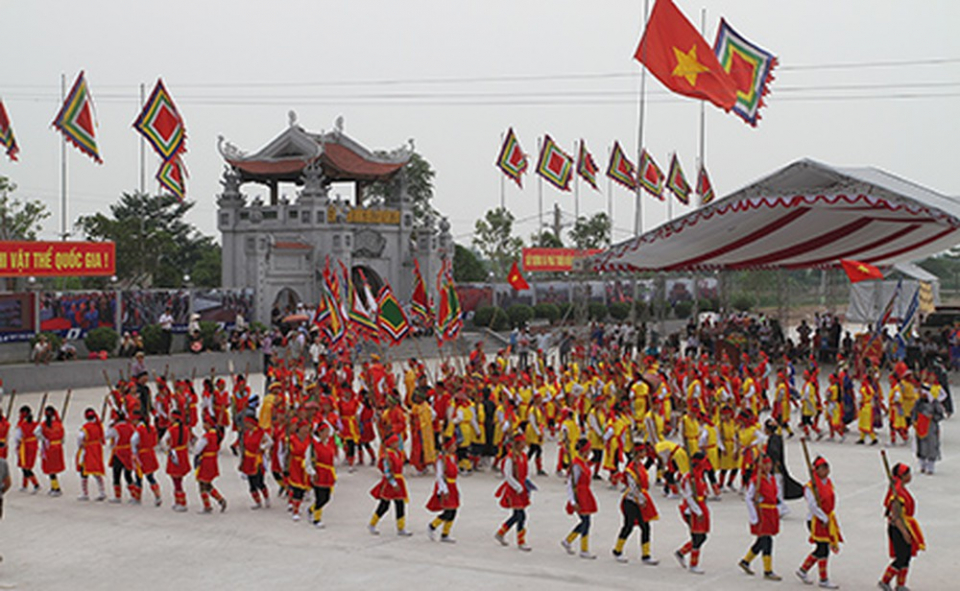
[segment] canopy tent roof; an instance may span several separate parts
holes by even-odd
[[[711,270],[726,269],[824,268],[837,265],[841,258],[858,260],[882,267],[921,258],[947,249],[960,242],[960,201],[875,168],[840,168],[803,158],[734,193],[628,241],[614,245],[593,259],[593,270],[618,272]]]

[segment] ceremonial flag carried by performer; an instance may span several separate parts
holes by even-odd
[[[689,200],[691,189],[684,175],[677,156],[674,152],[672,158],[669,173],[668,172],[667,186],[674,194],[680,202],[686,205],[689,204]]]
[[[378,323],[382,331],[389,336],[393,344],[397,344],[406,336],[409,331],[409,324],[406,315],[393,293],[389,285],[385,283],[381,290],[378,298],[379,312]]]
[[[648,152],[644,149],[641,154],[639,181],[641,186],[648,192],[662,201],[664,200],[663,194],[665,177],[661,169],[655,162]]]
[[[608,166],[607,172],[607,176],[630,190],[636,190],[636,185],[635,168],[632,162],[628,158],[617,141],[615,141]]]
[[[158,80],[151,94],[133,125],[135,129],[149,141],[163,161],[167,161],[181,153],[186,151],[185,141],[186,135],[183,121],[161,79]]]
[[[580,177],[587,181],[593,189],[599,191],[596,179],[598,168],[592,156],[588,151],[583,140],[581,139],[577,165],[577,171]]]
[[[516,261],[514,261],[510,270],[507,276],[507,281],[514,290],[521,291],[530,289],[530,286],[521,273]]]
[[[715,197],[715,193],[705,167],[701,165],[699,170],[696,190],[701,200],[701,206],[706,205],[713,201]]]
[[[676,93],[698,99],[707,100],[727,112],[733,107],[737,99],[734,85],[729,76],[723,69],[709,45],[671,0],[657,0],[634,57],[641,63],[666,87]]]
[[[379,328],[376,321],[372,317],[366,306],[363,302],[364,297],[361,290],[355,288],[351,281],[349,291],[349,297],[351,304],[348,314],[348,318],[351,326],[356,334],[367,339],[379,341]]]
[[[155,178],[162,186],[168,190],[180,200],[184,199],[186,191],[186,179],[188,175],[180,157],[177,155],[168,160],[164,161],[159,170]]]
[[[18,161],[17,155],[19,150],[13,130],[3,102],[0,99],[0,142],[6,149],[6,153],[11,161]]]
[[[90,157],[99,164],[103,164],[99,154],[95,136],[96,124],[92,100],[84,75],[84,71],[81,71],[71,89],[52,124],[70,142],[82,152]]]
[[[911,335],[913,328],[918,316],[920,287],[918,287],[915,291],[898,327],[898,332],[896,339],[899,346],[905,349],[907,345],[906,341]]]
[[[527,157],[521,148],[512,128],[509,128],[507,134],[496,163],[502,172],[516,183],[522,189],[522,176],[526,171],[528,167]]]
[[[537,166],[536,172],[551,184],[562,191],[570,191],[569,184],[572,176],[573,164],[573,159],[556,144],[549,135],[545,135]]]
[[[438,341],[442,346],[443,341],[453,340],[458,336],[462,326],[461,309],[453,278],[451,265],[450,261],[445,261],[437,277],[437,284],[439,296],[438,307],[436,318],[437,328],[436,332]]]
[[[759,110],[765,106],[764,97],[769,91],[769,83],[773,81],[772,71],[778,64],[777,57],[747,40],[736,32],[725,20],[721,19],[714,45],[714,52],[723,70],[727,72],[736,92],[736,101],[732,110],[751,126],[755,126],[760,118]]]
[[[866,280],[875,279],[883,279],[883,273],[875,266],[857,261],[848,259],[841,259],[840,262],[843,269],[846,273],[851,283],[855,283]]]
[[[419,318],[424,322],[429,324],[431,320],[431,314],[429,298],[426,289],[424,280],[422,276],[418,260],[414,258],[414,279],[415,279],[413,291],[411,298],[411,314]]]

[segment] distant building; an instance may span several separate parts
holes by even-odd
[[[254,154],[244,153],[220,137],[218,148],[226,163],[221,183],[224,189],[218,198],[218,223],[223,245],[222,285],[226,288],[254,287],[257,319],[266,322],[275,306],[283,314],[300,302],[310,305],[319,301],[323,269],[329,256],[331,268],[339,270],[341,261],[356,282],[362,270],[375,293],[386,279],[401,302],[408,302],[412,292],[414,260],[418,261],[428,289],[433,289],[442,260],[453,255],[453,244],[448,221],[429,218],[418,228],[414,221],[413,205],[407,191],[405,168],[412,155],[412,146],[375,154],[344,133],[342,118],[338,118],[333,131],[316,133],[303,130],[292,111],[288,128]],[[389,195],[381,204],[363,208],[363,196],[368,185],[382,181],[390,186]],[[330,183],[353,182],[355,189],[354,202],[329,196]],[[258,198],[250,200],[241,192],[245,183],[259,183],[269,188],[269,204]],[[300,188],[293,203],[280,196],[280,184],[293,184]]]

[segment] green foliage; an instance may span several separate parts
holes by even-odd
[[[181,201],[172,195],[151,196],[144,193],[123,193],[118,203],[110,206],[110,216],[103,213],[80,217],[76,225],[88,240],[109,240],[116,243],[117,257],[117,276],[126,286],[149,287],[181,287],[185,273],[191,275],[191,281],[196,285],[212,286],[219,285],[219,271],[212,270],[220,253],[208,252],[219,248],[211,237],[201,235],[194,226],[184,221],[184,216],[195,204]]]
[[[560,302],[557,306],[559,314],[559,319],[566,322],[573,322],[575,321],[573,308],[573,304],[569,302]]]
[[[190,273],[192,284],[197,287],[210,288],[217,288],[221,286],[222,272],[222,250],[221,246],[208,237],[204,237],[204,241],[210,241],[202,246],[197,260]]]
[[[548,230],[545,230],[539,233],[535,233],[531,235],[531,244],[534,244],[540,247],[551,248],[563,248],[564,245],[560,237]]]
[[[503,331],[510,327],[510,319],[501,307],[486,306],[478,308],[475,312],[473,319],[473,323],[476,328],[489,328],[495,331]]]
[[[730,304],[736,311],[745,312],[750,311],[753,307],[757,305],[757,299],[752,295],[748,293],[737,293],[731,299]]]
[[[482,282],[488,280],[487,275],[482,262],[473,252],[465,247],[458,244],[454,244],[453,272],[455,281],[459,283],[476,282]]]
[[[34,347],[41,336],[46,336],[47,341],[50,345],[51,351],[55,354],[62,344],[63,340],[61,337],[54,333],[44,332],[35,335],[31,338],[30,343],[31,348]]]
[[[608,310],[607,306],[600,302],[590,302],[588,305],[588,315],[591,320],[598,321],[604,320],[608,314]]]
[[[217,349],[219,345],[218,335],[219,331],[219,327],[218,323],[209,321],[201,321],[199,324],[201,337],[204,349],[208,351]]]
[[[704,298],[699,300],[699,312],[719,312],[719,300],[715,298]]]
[[[611,222],[606,213],[600,212],[589,218],[582,216],[578,218],[573,228],[570,230],[569,235],[575,246],[580,249],[598,249],[609,245],[611,241]]]
[[[251,331],[259,333],[264,334],[268,331],[268,327],[264,324],[260,322],[255,321],[248,324]]]
[[[534,306],[534,314],[536,318],[548,320],[551,324],[555,323],[560,317],[560,309],[556,304],[550,303],[539,303]]]
[[[631,305],[627,302],[614,302],[609,305],[608,309],[610,316],[619,321],[625,320],[629,317]]]
[[[674,313],[677,319],[685,319],[689,318],[692,313],[693,309],[693,302],[689,300],[683,300],[677,302],[674,306]]]
[[[436,174],[427,160],[414,151],[402,172],[405,177],[402,181],[399,176],[387,181],[377,181],[366,187],[364,194],[367,198],[365,204],[369,205],[377,202],[396,203],[401,182],[406,182],[406,191],[412,202],[413,206],[414,227],[424,227],[428,217],[436,217],[440,215],[430,204],[433,197],[433,180]],[[377,156],[388,156],[385,151],[376,151]]]
[[[107,327],[99,327],[88,331],[84,341],[88,351],[95,352],[105,351],[109,353],[114,352],[117,346],[119,338],[118,334],[114,329]]]
[[[530,320],[534,318],[534,311],[531,306],[523,304],[513,304],[507,309],[507,313],[511,327],[522,327],[527,324]]]
[[[0,176],[0,240],[36,240],[38,232],[42,230],[41,222],[51,215],[44,204],[38,200],[21,201],[10,196],[18,187],[6,177]]]
[[[163,345],[163,332],[159,324],[152,324],[143,327],[141,330],[141,336],[143,340],[145,353],[149,355],[161,354],[164,352]]]
[[[513,214],[505,208],[500,207],[486,211],[484,218],[476,221],[473,245],[490,263],[493,271],[498,278],[505,277],[513,261],[519,259],[523,246],[522,239],[512,235],[514,218]]]

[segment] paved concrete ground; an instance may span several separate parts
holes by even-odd
[[[434,479],[407,475],[410,495],[408,526],[416,535],[403,540],[394,535],[392,513],[381,523],[381,536],[370,536],[365,526],[375,503],[367,493],[377,480],[376,470],[366,465],[351,475],[341,468],[333,498],[325,512],[326,530],[315,530],[307,519],[294,523],[282,506],[251,512],[245,482],[238,477],[235,458],[226,450],[220,454],[222,476],[216,482],[231,504],[225,514],[198,515],[200,504],[194,480],[187,483],[190,512],[182,514],[170,511],[171,482],[163,476],[164,506],[78,502],[79,478],[70,471],[62,478],[66,495],[60,498],[18,493],[19,477],[7,497],[4,518],[0,525],[0,588],[171,589],[293,589],[321,586],[328,589],[400,589],[415,584],[463,589],[635,589],[655,585],[660,589],[804,589],[792,573],[809,550],[804,529],[805,508],[801,501],[790,503],[793,513],[785,519],[774,547],[775,570],[785,577],[780,584],[744,575],[735,565],[751,542],[743,500],[732,492],[712,504],[713,528],[703,552],[704,576],[692,575],[678,567],[671,554],[687,538],[674,501],[655,495],[661,518],[653,525],[653,549],[662,564],[649,568],[638,563],[638,533],[628,543],[629,564],[614,563],[610,552],[619,528],[619,493],[601,484],[595,488],[600,507],[591,536],[591,547],[599,559],[590,561],[567,555],[557,543],[576,522],[563,511],[566,499],[563,481],[554,475],[535,478],[540,488],[528,513],[530,554],[499,546],[491,536],[508,513],[500,508],[492,494],[501,481],[489,471],[460,479],[462,506],[453,530],[457,545],[430,543],[424,528],[431,515],[424,508]],[[811,450],[830,459],[839,495],[839,516],[846,542],[839,556],[831,557],[831,577],[845,589],[871,589],[887,563],[885,527],[880,504],[886,488],[878,449],[848,443],[814,443]],[[930,549],[916,557],[909,581],[913,589],[954,589],[960,586],[953,544],[960,540],[958,439],[955,420],[944,422],[943,460],[935,477],[916,474],[912,489]],[[67,421],[69,454],[75,450],[74,436],[85,406],[99,407],[103,389],[75,391]],[[787,442],[788,463],[794,476],[804,475],[803,458],[796,438]],[[912,460],[911,448],[900,446],[888,450],[892,462]],[[546,466],[555,466],[556,446],[552,440],[546,444]],[[18,402],[39,403],[39,395],[19,397]]]

